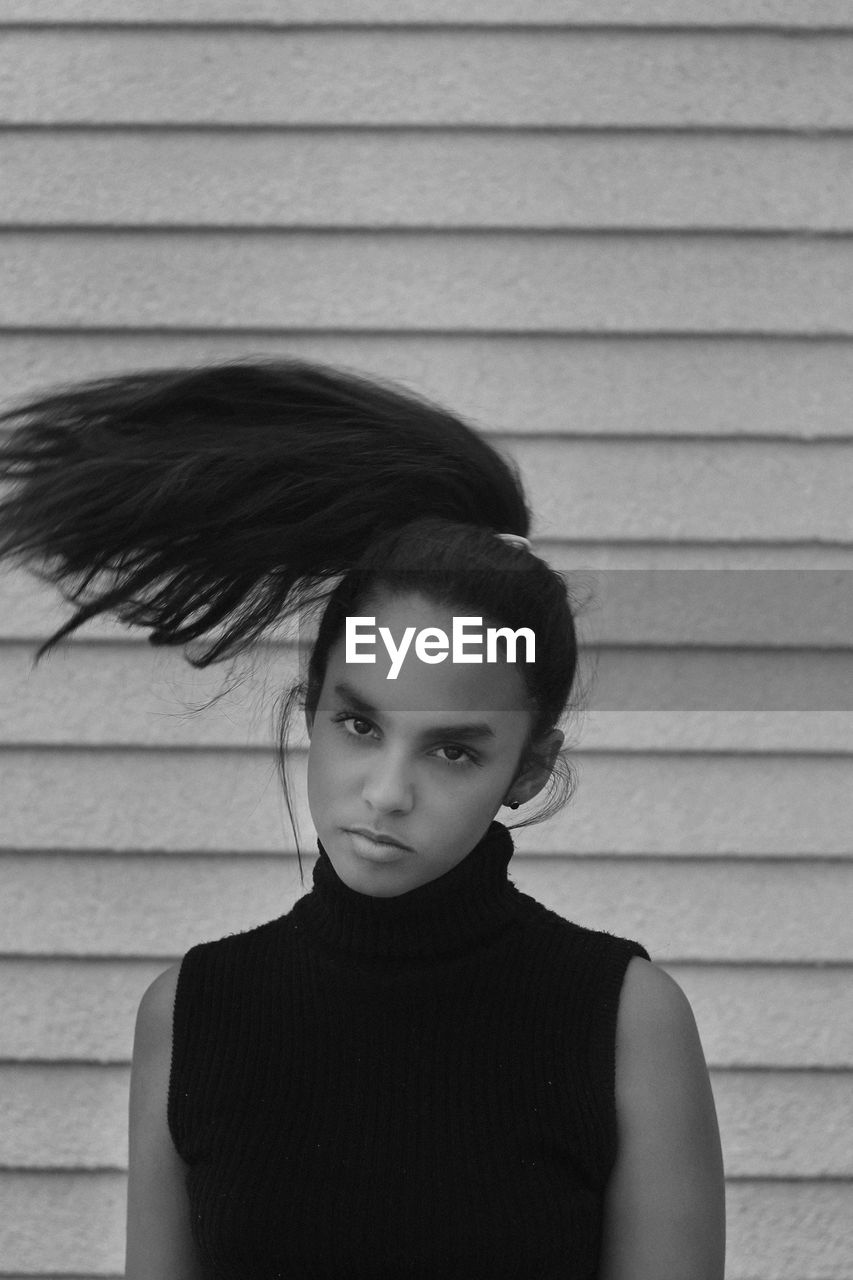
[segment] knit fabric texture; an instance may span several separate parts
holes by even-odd
[[[221,1280],[591,1280],[597,1273],[604,1192],[616,1153],[615,1038],[619,993],[630,958],[649,955],[638,943],[575,925],[517,889],[507,875],[514,844],[508,830],[496,820],[464,859],[438,878],[394,898],[356,893],[340,879],[320,841],[311,888],[286,915],[251,930],[191,948],[182,961],[175,1002],[168,1120],[174,1145],[186,1164],[192,1230],[209,1276]]]

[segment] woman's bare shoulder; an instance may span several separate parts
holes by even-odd
[[[617,1095],[621,1093],[623,1100],[640,1091],[657,1091],[663,1079],[678,1073],[684,1089],[705,1091],[707,1087],[707,1069],[698,1029],[691,1004],[682,988],[662,967],[641,957],[635,957],[628,963],[619,1003],[616,1037],[617,1067]]]
[[[620,999],[618,1026],[623,1034],[648,1036],[664,1027],[674,1034],[689,1035],[695,1030],[695,1021],[689,1000],[680,986],[662,967],[640,956],[634,956],[628,963]]]
[[[173,1011],[181,962],[176,962],[155,978],[146,989],[140,1001],[137,1013],[134,1046],[134,1054],[162,1051],[171,1046]]]

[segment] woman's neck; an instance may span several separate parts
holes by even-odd
[[[501,823],[493,820],[482,838],[462,860],[440,876],[395,897],[373,896],[355,891],[340,879],[322,843],[318,840],[319,856],[313,867],[313,888],[294,907],[298,923],[325,949],[365,961],[416,961],[462,953],[473,949],[501,933],[516,915],[519,893],[508,877],[508,865],[515,849],[510,833]]]

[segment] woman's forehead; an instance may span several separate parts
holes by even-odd
[[[500,644],[490,653],[485,642],[487,628],[470,615],[458,614],[418,593],[376,596],[361,606],[366,612],[347,617],[344,632],[329,652],[324,691],[342,687],[360,696],[361,703],[389,716],[416,715],[422,720],[431,712],[444,724],[449,713],[464,712],[466,722],[476,715],[484,720],[498,715],[530,710],[527,686],[517,664],[507,661],[505,645]]]
[[[457,664],[447,658],[440,664],[426,664],[410,653],[393,679],[391,658],[377,649],[374,663],[347,662],[342,644],[337,644],[330,654],[323,691],[324,700],[344,701],[365,713],[403,720],[446,724],[448,720],[488,722],[494,727],[511,722],[520,712],[529,712],[529,697],[525,683],[517,668],[503,661],[497,664]]]

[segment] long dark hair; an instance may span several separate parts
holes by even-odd
[[[534,553],[504,543],[494,533],[529,534],[530,513],[516,468],[457,416],[406,391],[347,372],[298,361],[252,360],[192,368],[140,371],[64,387],[21,403],[0,416],[6,437],[0,445],[0,480],[10,482],[0,501],[0,553],[58,587],[75,611],[37,650],[36,661],[85,622],[103,613],[148,631],[151,645],[194,645],[186,659],[199,668],[240,654],[284,620],[324,606],[306,674],[280,702],[277,761],[298,851],[299,845],[286,772],[289,720],[296,699],[315,711],[330,650],[343,632],[344,620],[382,589],[419,592],[436,602],[500,626],[531,627],[536,634],[536,662],[520,665],[534,712],[528,743],[558,723],[566,710],[577,672],[577,642],[568,582]],[[574,786],[571,765],[559,755],[545,810],[514,825],[543,821],[566,803]]]

